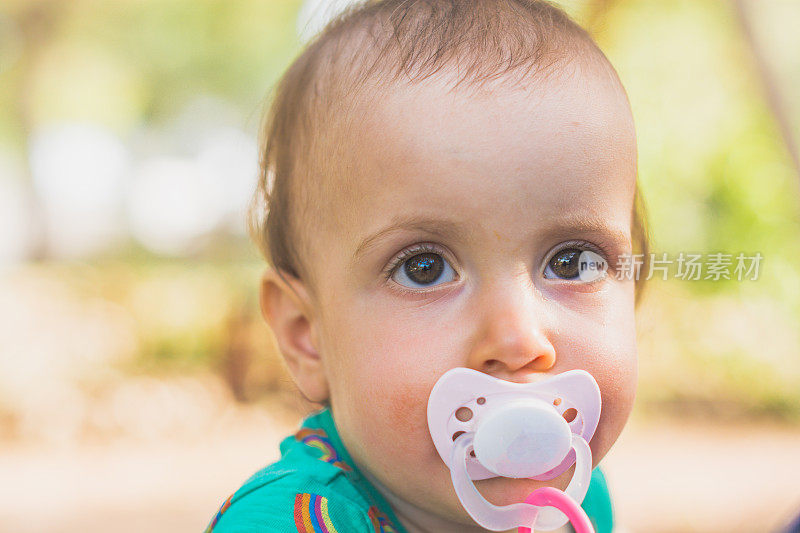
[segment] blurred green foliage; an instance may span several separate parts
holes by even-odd
[[[674,257],[680,252],[763,254],[762,270],[758,281],[669,281],[652,283],[642,310],[640,333],[642,378],[639,394],[646,408],[800,419],[800,178],[795,171],[732,4],[712,0],[668,2],[633,0],[610,2],[563,2],[567,10],[590,29],[617,69],[627,89],[636,120],[640,154],[640,181],[648,207],[654,251]],[[240,111],[247,129],[255,134],[268,90],[299,48],[295,19],[300,1],[128,1],[124,2],[15,0],[0,4],[0,81],[0,142],[24,151],[24,137],[39,125],[58,120],[93,121],[127,133],[143,126],[166,128],[188,99],[202,93],[222,98]],[[128,372],[183,372],[209,369],[224,374],[242,399],[252,398],[271,388],[288,386],[288,379],[258,313],[256,291],[261,264],[247,244],[235,240],[232,250],[222,245],[186,260],[170,260],[130,247],[115,257],[84,263],[40,265],[47,275],[125,308],[135,324],[136,356],[124,364]],[[797,84],[800,79],[800,9],[775,1],[758,3],[751,15],[787,102],[796,135],[800,118]]]
[[[216,2],[212,0],[163,2],[152,0],[132,2],[17,0],[0,4],[0,15],[6,35],[1,42],[5,48],[14,51],[3,55],[2,75],[4,82],[0,89],[0,132],[6,141],[13,141],[21,126],[34,126],[52,120],[94,121],[122,130],[143,124],[162,121],[174,114],[190,97],[205,93],[221,96],[257,117],[264,96],[299,45],[295,29],[295,17],[300,1],[280,0],[261,2],[239,0]],[[20,125],[21,115],[31,123]]]

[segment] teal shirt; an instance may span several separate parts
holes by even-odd
[[[225,501],[207,528],[206,533],[252,533],[265,531],[287,533],[407,533],[385,499],[359,472],[340,439],[329,408],[324,408],[305,419],[297,433],[282,440],[280,445],[281,459],[256,473]],[[593,472],[587,495],[582,505],[593,522],[598,533],[610,533],[613,527],[612,508],[604,476],[597,467]]]

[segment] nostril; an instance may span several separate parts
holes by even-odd
[[[529,363],[525,365],[525,370],[542,371],[550,370],[555,365],[555,357],[554,353],[548,351],[535,355]]]
[[[549,370],[554,366],[556,358],[554,353],[550,351],[544,350],[533,353],[529,353],[524,357],[520,356],[516,356],[500,359],[488,359],[483,362],[482,369],[483,372],[502,379],[507,379],[519,372],[529,373],[530,372],[544,372]]]
[[[485,373],[492,375],[495,375],[499,371],[502,366],[501,362],[495,359],[489,359],[484,364],[485,369]]]

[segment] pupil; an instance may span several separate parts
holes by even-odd
[[[579,262],[580,250],[574,249],[568,249],[560,252],[550,260],[550,265],[554,273],[558,276],[565,279],[572,279],[578,277],[579,273]]]
[[[415,256],[406,261],[404,265],[405,271],[409,278],[417,283],[424,284],[433,283],[441,274],[444,267],[442,259],[438,254],[430,253],[424,253]]]

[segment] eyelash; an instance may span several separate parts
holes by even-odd
[[[435,253],[440,255],[446,259],[446,254],[438,247],[432,244],[426,243],[420,243],[404,250],[389,264],[384,272],[384,275],[387,280],[393,276],[395,272],[407,259],[423,253]]]
[[[407,259],[423,253],[436,253],[446,258],[446,254],[437,246],[429,243],[423,243],[413,246],[402,251],[386,268],[383,275],[387,280],[392,278],[395,272]],[[583,240],[573,240],[562,243],[548,255],[542,267],[542,274],[553,257],[565,249],[574,248],[588,249],[604,257],[609,263],[609,270],[613,267],[604,246]]]
[[[609,262],[609,268],[613,267],[612,266],[604,246],[583,240],[573,240],[562,243],[555,249],[547,255],[547,259],[544,263],[543,268],[546,268],[550,261],[559,253],[564,250],[572,248],[585,249],[596,253],[602,256],[605,260]]]

